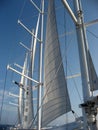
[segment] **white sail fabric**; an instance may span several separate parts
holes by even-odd
[[[52,121],[63,114],[64,114],[70,111],[71,109],[71,107],[68,93],[67,86],[65,79],[64,70],[63,66],[62,61],[60,50],[59,40],[58,37],[56,21],[56,18],[54,4],[54,0],[49,0],[48,12],[47,21],[46,39],[45,48],[45,60],[44,73],[44,77],[45,81],[44,83],[45,99],[43,104],[42,119],[42,126],[45,126]]]
[[[90,90],[93,91],[98,90],[98,78],[94,67],[90,53],[91,52],[88,52],[89,60],[90,68],[89,73],[90,71],[90,80],[91,86]]]
[[[27,80],[27,85],[25,89],[25,98],[24,103],[25,101],[24,110],[24,119],[23,128],[25,129],[29,129],[29,128],[31,124],[30,125],[31,122],[34,118],[34,109],[32,103],[33,105],[33,100],[32,99],[33,95],[32,90],[32,81],[28,79]],[[30,55],[30,57],[29,70],[28,75],[31,79],[32,77],[32,67],[33,53],[33,38],[32,36],[32,40],[31,49],[32,51]]]
[[[19,112],[19,122],[21,126],[23,125],[23,121],[24,109],[24,91],[22,87],[20,85],[19,92],[19,106],[18,110]],[[26,56],[23,68],[22,73],[23,75],[26,74],[27,64],[27,60],[28,56],[26,53]],[[25,85],[25,77],[23,76],[21,76],[21,79],[20,84]]]

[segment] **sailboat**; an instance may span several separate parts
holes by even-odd
[[[38,19],[35,31],[31,31],[20,21],[17,22],[27,31],[32,35],[32,42],[31,49],[28,49],[30,54],[29,53],[30,58],[29,65],[27,65],[27,54],[24,64],[22,72],[19,72],[10,66],[6,67],[9,69],[21,75],[21,79],[20,83],[19,83],[15,81],[14,83],[18,85],[20,90],[19,99],[18,97],[19,103],[18,111],[19,113],[19,126],[17,126],[17,129],[35,129],[42,130],[40,129],[61,130],[65,129],[72,130],[76,130],[74,129],[83,130],[97,130],[97,119],[98,97],[93,95],[93,91],[98,90],[98,78],[96,72],[91,55],[89,50],[86,33],[86,27],[98,22],[98,20],[91,21],[87,23],[84,23],[83,13],[82,10],[81,1],[79,0],[74,0],[75,7],[75,11],[73,13],[73,11],[66,0],[61,0],[62,4],[67,11],[71,17],[74,24],[76,28],[77,39],[78,43],[79,56],[81,75],[82,84],[83,98],[83,102],[78,106],[81,108],[82,114],[82,118],[77,117],[75,112],[72,108],[70,98],[69,92],[68,91],[67,78],[65,74],[64,66],[61,52],[60,43],[57,26],[56,17],[55,1],[53,0],[48,0],[47,24],[46,27],[46,35],[44,55],[43,57],[43,37],[44,33],[43,28],[44,14],[44,0],[42,0],[41,5],[42,3],[41,9],[31,0],[31,2],[34,6],[39,12]],[[51,124],[55,119],[69,112],[73,112],[71,113],[76,116],[75,121],[68,124],[68,126],[66,122],[61,126]],[[40,51],[39,68],[39,79],[38,81],[32,78],[32,74],[34,70],[35,53],[36,47],[37,42],[39,42],[40,48],[39,46]],[[33,98],[32,92],[32,88],[33,88],[36,87],[38,92],[36,114],[34,114],[34,107],[32,98]],[[38,31],[40,18],[41,16],[41,35],[39,39],[38,37]],[[44,64],[44,69],[42,68],[43,62]],[[33,85],[32,87],[32,82],[34,82],[35,86]],[[43,69],[44,73],[43,75]],[[72,78],[74,77],[73,75]],[[44,93],[43,95],[41,94]],[[44,58],[44,62],[43,61]]]

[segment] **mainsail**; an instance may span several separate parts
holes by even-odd
[[[46,37],[45,52],[45,58],[44,75],[44,95],[45,93],[44,98],[46,99],[44,99],[42,115],[42,125],[45,126],[58,117],[70,111],[71,109],[71,107],[68,93],[67,86],[65,79],[64,70],[61,56],[60,49],[59,41],[58,36],[56,21],[56,17],[55,10],[54,0],[49,0],[48,12],[47,21]]]

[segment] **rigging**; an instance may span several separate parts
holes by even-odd
[[[3,91],[2,98],[1,108],[0,117],[0,121],[1,123],[2,113],[4,103],[5,91],[7,78],[7,68],[6,71],[5,78]]]

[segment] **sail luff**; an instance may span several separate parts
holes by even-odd
[[[44,64],[45,62],[44,71],[44,88],[45,98],[43,106],[42,119],[42,125],[45,126],[58,117],[70,111],[71,109],[71,107],[68,92],[67,88],[67,84],[65,80],[64,70],[61,55],[59,41],[58,36],[56,20],[55,7],[54,2],[53,0],[49,0],[48,12],[47,21],[46,39],[45,48],[45,59]]]

